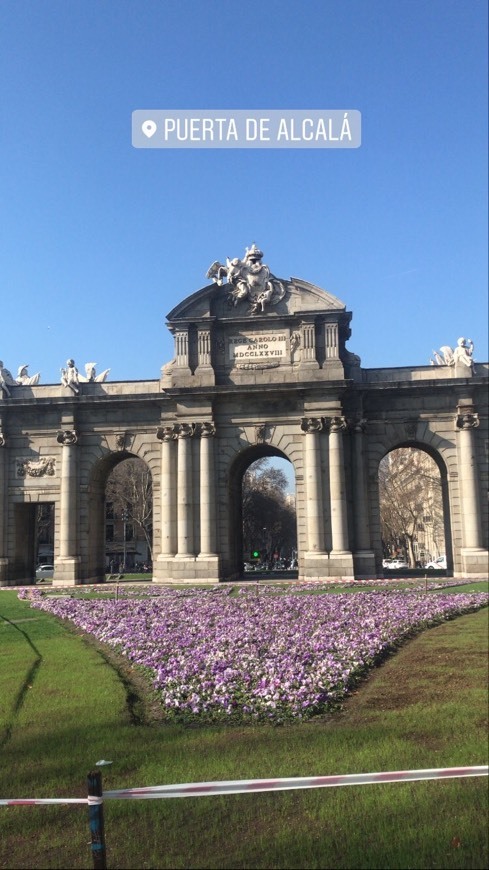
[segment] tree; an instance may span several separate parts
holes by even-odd
[[[142,460],[135,458],[122,461],[114,468],[109,477],[106,488],[106,501],[112,503],[115,514],[120,518],[125,515],[126,521],[139,528],[148,545],[148,550],[152,560],[152,480],[151,473],[148,467]]]
[[[297,547],[296,516],[295,505],[292,498],[286,494],[287,478],[281,470],[273,467],[268,459],[263,458],[252,464],[244,474],[242,486],[243,524],[243,549],[245,556],[255,549],[259,551],[262,559],[270,560],[275,552],[288,555]]]
[[[400,448],[388,454],[381,462],[379,468],[379,482],[381,530],[385,556],[391,556],[402,550],[411,567],[415,567],[420,555],[430,558],[444,551],[443,510],[440,473],[433,459],[424,451],[413,448]]]

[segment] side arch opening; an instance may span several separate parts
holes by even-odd
[[[87,561],[88,577],[103,579],[107,573],[144,572],[151,576],[152,556],[153,490],[151,470],[144,460],[125,450],[115,454],[111,454],[98,462],[93,471],[89,491],[89,518],[88,522],[89,556]]]
[[[426,570],[443,575],[453,571],[453,564],[447,469],[439,454],[425,445],[410,442],[395,446],[383,457],[379,465],[379,502],[383,565],[384,572]]]

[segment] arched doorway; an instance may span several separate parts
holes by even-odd
[[[281,451],[268,445],[256,445],[242,452],[232,467],[230,478],[230,514],[231,518],[229,547],[232,561],[232,574],[250,577],[254,574],[289,575],[291,571],[297,571],[298,558],[297,543],[297,527],[295,501],[295,478],[293,465]]]
[[[397,446],[389,451],[382,459],[379,466],[379,504],[383,571],[424,569],[431,566],[443,573],[453,570],[447,474],[446,467],[439,454],[423,446],[410,443]]]
[[[150,571],[152,562],[152,539],[153,493],[151,470],[145,462],[128,451],[121,451],[116,454],[111,454],[98,462],[93,472],[89,489],[89,517],[88,530],[89,542],[88,577],[101,579],[108,573]]]

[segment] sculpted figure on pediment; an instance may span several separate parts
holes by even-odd
[[[16,381],[17,384],[25,386],[28,385],[38,385],[40,378],[40,371],[34,375],[30,376],[28,373],[28,364],[19,366]]]
[[[226,266],[217,261],[213,262],[206,274],[206,278],[211,278],[220,287],[227,278],[228,286],[228,302],[231,307],[235,307],[241,302],[247,300],[250,304],[249,314],[265,313],[266,306],[272,306],[278,303],[285,295],[285,288],[281,281],[271,274],[269,267],[262,263],[263,253],[254,243],[251,248],[246,248],[244,259],[236,258],[232,259],[226,258]]]
[[[454,350],[449,346],[440,347],[440,351],[433,351],[433,358],[430,359],[430,365],[441,365],[451,366],[462,365],[472,370],[474,365],[473,355],[474,345],[471,339],[460,337],[457,342],[457,346]]]
[[[105,381],[111,369],[106,369],[98,375],[96,373],[96,363],[90,362],[85,364],[86,377],[78,373],[78,377],[79,381],[84,383],[101,382]]]

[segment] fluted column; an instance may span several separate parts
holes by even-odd
[[[194,424],[179,424],[178,429],[177,488],[177,556],[182,557],[193,555],[193,509],[192,486],[192,444],[191,439],[194,433],[195,428]]]
[[[324,553],[324,519],[322,498],[320,451],[319,437],[324,425],[320,418],[302,418],[301,427],[305,433],[304,452],[304,471],[306,495],[307,541],[307,549],[309,553]]]
[[[200,428],[200,547],[200,556],[216,555],[216,513],[215,490],[214,459],[214,437],[216,432],[215,425],[211,422],[203,422]]]
[[[204,367],[205,368],[211,367],[211,340],[210,329],[199,327],[197,339],[198,345],[198,368]]]
[[[301,325],[301,348],[302,346],[301,360],[300,364],[302,368],[320,368],[316,356],[315,322],[303,322]]]
[[[329,440],[330,475],[330,495],[332,539],[332,553],[343,553],[349,551],[348,540],[347,507],[346,499],[344,465],[343,433],[347,426],[344,417],[338,416],[331,418]]]
[[[63,445],[61,469],[60,504],[60,530],[59,553],[60,559],[66,559],[75,558],[77,554],[77,529],[78,525],[77,504],[77,466],[76,447],[78,439],[76,430],[61,430],[57,434],[57,442]]]
[[[177,435],[175,426],[162,426],[157,431],[157,437],[161,442],[161,466],[160,505],[161,537],[160,541],[161,555],[165,557],[170,557],[174,555],[176,550],[176,520],[175,516],[176,496],[176,457],[175,440]]]
[[[463,547],[469,549],[480,549],[482,545],[482,532],[480,508],[478,473],[475,444],[474,431],[479,425],[479,418],[472,408],[463,408],[457,417],[456,424],[458,431],[458,469],[461,494],[461,509],[463,524]]]

